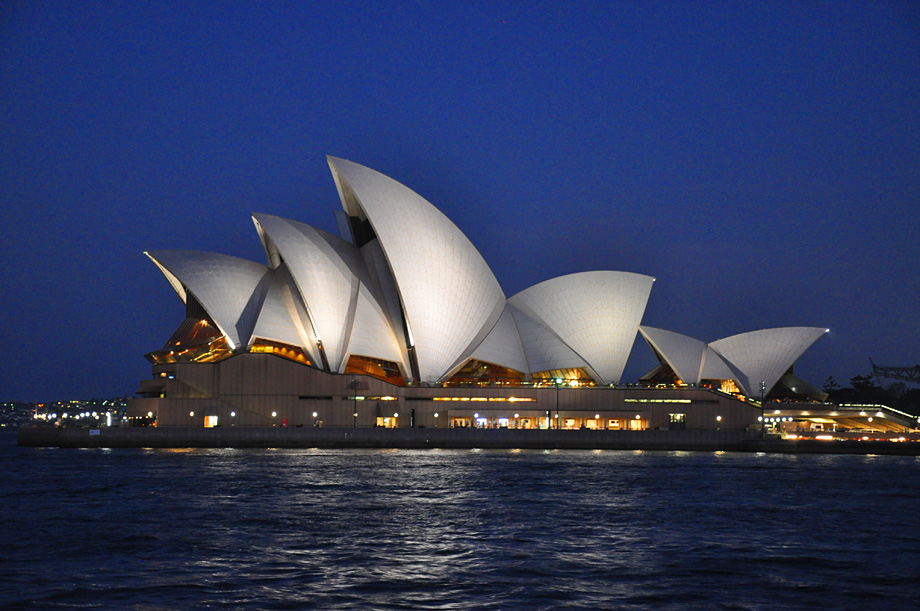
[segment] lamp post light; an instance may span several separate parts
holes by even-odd
[[[357,415],[357,391],[359,384],[358,378],[353,378],[349,384],[353,391],[353,427],[356,427]]]
[[[559,388],[563,381],[563,378],[555,378],[554,382],[556,390],[555,406],[556,416],[555,414],[556,422],[556,428],[559,429]]]
[[[765,429],[764,410],[765,388],[765,380],[761,380],[761,435],[762,439],[765,439]]]

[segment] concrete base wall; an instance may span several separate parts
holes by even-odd
[[[247,427],[190,428],[120,427],[92,429],[84,428],[23,427],[19,429],[18,445],[32,447],[127,448],[223,448],[357,448],[550,449],[567,449],[725,451],[813,453],[897,454],[920,455],[920,443],[862,442],[823,442],[760,440],[755,433],[740,431],[639,431],[452,429],[315,428]]]

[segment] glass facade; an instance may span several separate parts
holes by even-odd
[[[216,326],[212,324],[206,319],[186,318],[161,349],[147,354],[146,358],[153,364],[164,364],[180,362],[196,362],[205,363],[218,361],[230,355],[232,351],[230,346],[225,337]]]
[[[346,366],[344,373],[355,375],[367,375],[398,386],[405,386],[406,382],[402,376],[396,363],[371,357],[356,355],[351,355]]]
[[[262,353],[273,354],[307,365],[313,365],[304,351],[298,347],[283,343],[264,340],[256,340],[251,347],[250,352],[255,353]]]
[[[445,387],[460,386],[519,386],[524,383],[524,373],[515,370],[474,359],[470,359],[466,364],[444,383]]]
[[[572,368],[548,370],[539,372],[532,374],[531,379],[534,386],[553,386],[557,383],[554,381],[561,378],[563,385],[570,386],[595,386],[595,382],[591,377],[584,369],[580,368]]]

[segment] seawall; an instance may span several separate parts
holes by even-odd
[[[709,451],[920,455],[920,443],[910,442],[865,441],[761,440],[756,432],[700,430],[671,431],[551,430],[404,428],[398,429],[334,427],[221,427],[217,428],[165,427],[60,428],[38,426],[19,428],[18,445],[28,447],[100,448],[384,448],[411,449],[439,448],[452,449],[515,449]]]

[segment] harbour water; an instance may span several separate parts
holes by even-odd
[[[461,450],[186,450],[18,448],[13,434],[0,433],[0,609],[426,609],[459,610],[526,609],[915,609],[920,599],[920,461],[917,457],[679,452]]]

